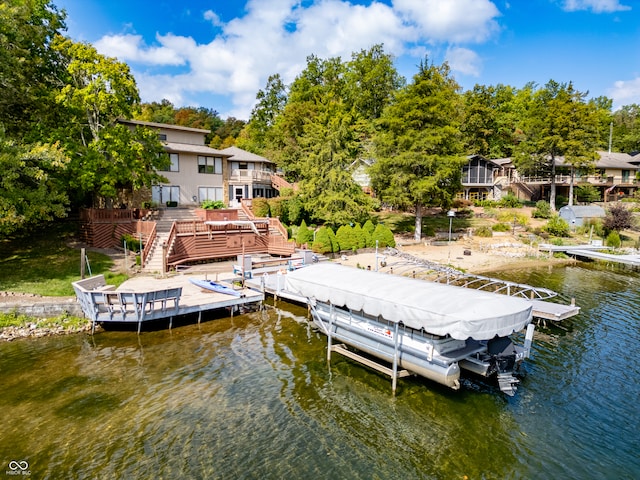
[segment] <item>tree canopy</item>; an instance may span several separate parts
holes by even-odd
[[[411,84],[399,91],[392,102],[385,109],[379,121],[376,142],[377,161],[371,169],[371,178],[374,188],[381,200],[391,205],[403,208],[414,207],[416,215],[415,236],[420,239],[423,206],[432,205],[449,208],[456,194],[461,188],[461,169],[465,162],[463,138],[460,131],[463,111],[462,99],[458,92],[460,88],[451,75],[447,65],[436,66],[425,61]]]

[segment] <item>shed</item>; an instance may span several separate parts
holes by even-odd
[[[559,213],[560,217],[564,219],[571,227],[582,226],[585,220],[600,218],[604,218],[606,213],[603,208],[595,205],[579,206],[565,206],[560,208]]]

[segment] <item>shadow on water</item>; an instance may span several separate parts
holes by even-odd
[[[458,392],[417,377],[401,379],[397,395],[393,397],[389,378],[335,354],[327,365],[326,339],[306,322],[306,309],[280,302],[274,308],[242,315],[174,325],[173,330],[145,328],[140,336],[130,331],[107,331],[96,334],[13,342],[0,346],[0,367],[6,387],[0,394],[0,420],[3,425],[0,458],[8,461],[26,459],[35,478],[58,478],[70,475],[79,478],[352,478],[631,478],[640,468],[635,452],[639,422],[635,403],[640,396],[637,384],[638,360],[620,351],[637,345],[639,334],[637,312],[640,305],[637,295],[638,277],[574,267],[564,269],[520,272],[507,279],[547,287],[552,283],[564,298],[575,297],[583,312],[569,321],[537,329],[532,360],[526,362],[519,391],[512,399],[501,394],[495,386],[469,379]]]

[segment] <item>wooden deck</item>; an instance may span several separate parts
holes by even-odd
[[[239,289],[242,296],[238,297],[202,289],[192,284],[189,278],[207,278],[207,275],[180,275],[159,279],[152,277],[136,277],[126,281],[116,289],[105,284],[103,275],[75,282],[74,289],[85,314],[92,321],[93,325],[104,322],[137,323],[139,333],[143,322],[166,319],[170,328],[175,317],[184,315],[197,314],[198,322],[202,321],[202,313],[227,308],[231,313],[240,306],[259,303],[264,300],[264,293],[246,288]],[[209,274],[209,279],[213,279]]]

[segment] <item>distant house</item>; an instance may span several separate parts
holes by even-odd
[[[559,211],[559,216],[564,219],[568,223],[570,227],[576,227],[584,225],[586,221],[600,218],[604,218],[606,214],[604,209],[601,207],[593,205],[583,206],[577,206],[562,206]]]
[[[362,189],[365,194],[372,195],[371,180],[368,170],[374,162],[374,160],[370,158],[366,159],[362,158],[357,158],[359,159],[354,160],[349,167],[349,169],[352,173],[352,177],[355,183],[359,185]]]
[[[159,205],[164,205],[171,201],[174,205],[198,205],[205,200],[224,200],[229,197],[225,194],[225,169],[229,154],[209,147],[204,144],[206,134],[210,133],[209,130],[199,129],[175,125],[133,120],[121,120],[120,122],[133,128],[137,126],[143,126],[157,131],[158,136],[170,157],[171,163],[168,169],[160,173],[168,179],[168,183],[152,186],[152,201]]]
[[[479,155],[469,155],[467,164],[463,166],[461,181],[464,190],[460,196],[466,200],[478,200],[493,199],[500,196],[496,194],[497,186],[495,180],[495,175],[500,167],[498,163],[487,159]]]
[[[275,173],[275,163],[266,158],[241,149],[234,146],[225,149],[221,151],[228,159],[229,172],[228,181],[228,197],[226,197],[226,203],[237,206],[242,199],[263,198],[271,198],[278,195],[278,191],[272,186],[272,177]]]

